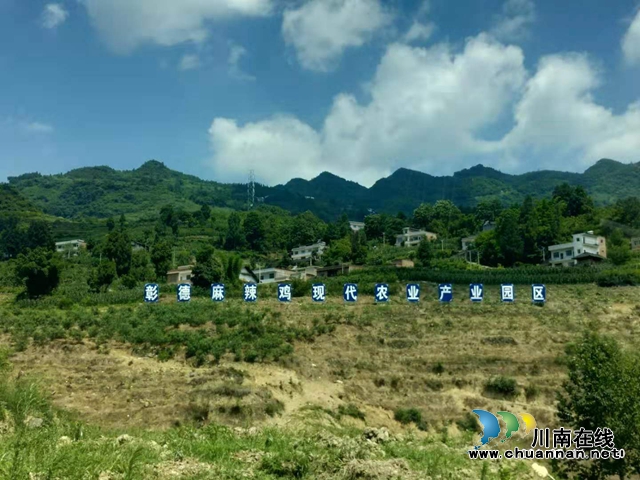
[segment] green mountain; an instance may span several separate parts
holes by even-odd
[[[273,187],[256,184],[256,197],[258,202],[283,208],[294,213],[310,210],[325,220],[334,219],[344,211],[353,219],[361,218],[369,211],[396,213],[400,211],[411,213],[420,203],[448,199],[460,206],[472,206],[485,199],[498,199],[505,203],[519,202],[527,195],[541,197],[550,195],[554,187],[564,182],[584,186],[599,204],[610,203],[620,198],[637,195],[640,190],[640,163],[625,164],[604,158],[581,174],[555,171],[540,171],[517,175],[511,175],[480,165],[457,172],[451,176],[437,176],[402,168],[368,188],[326,172],[311,180],[293,179],[286,184]],[[126,214],[135,218],[155,215],[161,206],[170,203],[179,208],[194,210],[203,204],[234,209],[247,208],[247,185],[208,181],[168,169],[164,164],[153,160],[132,171],[118,171],[108,167],[88,167],[57,175],[45,176],[34,173],[9,178],[9,185],[3,185],[0,191],[0,201],[14,208],[32,211],[40,210],[47,214],[65,218],[86,217],[103,217]]]

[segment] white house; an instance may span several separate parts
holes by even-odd
[[[350,221],[349,222],[350,227],[353,232],[357,232],[364,229],[365,228],[365,224],[364,222]]]
[[[167,284],[175,284],[190,283],[193,275],[193,265],[187,265],[183,266],[180,266],[173,270],[167,271]]]
[[[57,252],[69,255],[77,255],[81,248],[86,248],[86,241],[77,239],[79,240],[72,240],[61,242],[56,242],[55,245]]]
[[[270,268],[256,269],[252,270],[248,267],[243,267],[239,276],[240,280],[250,283],[256,282],[261,283],[272,283],[290,280],[294,272],[285,269],[275,268]]]
[[[431,241],[437,239],[437,235],[434,233],[422,230],[419,230],[408,227],[405,227],[402,234],[396,236],[396,246],[414,247],[419,245],[420,242],[424,239]]]
[[[589,232],[574,234],[571,243],[554,245],[547,247],[550,253],[549,264],[553,266],[572,266],[577,264],[581,258],[588,256],[592,257],[605,259],[607,256],[606,239],[604,237],[595,235],[592,230]]]
[[[314,254],[320,258],[324,252],[326,248],[326,242],[318,242],[312,245],[304,246],[300,246],[292,249],[292,253],[291,258],[294,263],[300,263],[304,262],[311,263],[311,260]]]

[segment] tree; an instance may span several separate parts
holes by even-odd
[[[367,246],[365,233],[361,231],[351,233],[351,261],[357,265],[363,265],[366,261],[368,251]]]
[[[24,251],[27,240],[25,232],[20,228],[18,216],[9,216],[0,223],[0,256],[5,256],[10,258],[14,258]]]
[[[475,248],[480,252],[481,264],[489,266],[497,266],[500,261],[500,249],[496,235],[496,230],[488,231],[478,234],[474,243]]]
[[[27,247],[32,249],[40,247],[53,251],[55,250],[55,244],[50,224],[45,221],[32,221],[29,226],[26,235]]]
[[[503,212],[498,219],[495,231],[500,253],[501,263],[506,266],[511,266],[522,258],[524,243],[519,230],[519,215],[517,210],[510,209]]]
[[[609,236],[607,243],[607,257],[614,265],[622,265],[628,262],[631,258],[631,248],[629,240],[624,235],[621,229],[614,229]]]
[[[562,466],[567,469],[576,470],[579,478],[606,478],[611,475],[617,475],[622,479],[633,473],[640,473],[640,437],[638,433],[640,426],[640,361],[638,355],[633,352],[623,351],[614,339],[594,333],[586,333],[578,344],[568,346],[567,352],[568,377],[558,395],[558,416],[563,423],[573,427],[574,431],[580,428],[595,431],[599,428],[609,428],[614,432],[616,448],[625,450],[626,454],[624,459],[599,460],[595,462],[565,462]]]
[[[425,229],[429,229],[434,216],[434,209],[430,204],[422,203],[419,207],[414,210],[413,215],[413,226],[417,228]]]
[[[25,285],[27,295],[32,298],[50,294],[59,285],[61,267],[57,254],[45,248],[40,247],[29,251],[25,254],[18,255],[16,266],[16,274],[19,280]]]
[[[149,281],[154,280],[156,276],[152,265],[149,253],[144,250],[139,250],[132,253],[131,268],[129,275],[134,282],[143,281]]]
[[[257,212],[251,210],[246,217],[243,225],[244,235],[250,249],[257,252],[262,252],[264,249],[265,232],[265,227],[262,216]]]
[[[166,240],[157,241],[152,247],[151,252],[151,262],[153,263],[156,275],[159,278],[165,278],[171,266],[172,258],[172,245]]]
[[[177,236],[179,229],[179,218],[174,209],[172,205],[168,204],[161,208],[159,216],[160,218],[160,222],[167,227],[171,228],[173,234]]]
[[[114,261],[102,261],[97,267],[93,269],[87,283],[94,292],[99,292],[111,285],[117,276],[116,265]]]
[[[201,206],[200,213],[200,218],[202,219],[202,223],[206,223],[211,217],[211,209],[209,205],[205,204]]]
[[[492,200],[484,200],[479,202],[475,210],[475,216],[479,224],[482,225],[487,221],[494,222],[498,217],[503,210],[503,206],[499,199],[494,199]]]
[[[538,239],[538,220],[533,199],[531,196],[527,196],[524,201],[520,209],[519,220],[523,245],[523,256],[522,260],[528,263],[539,263],[541,254],[537,241]]]
[[[197,264],[193,270],[192,282],[195,287],[208,288],[211,284],[220,282],[224,278],[225,272],[225,266],[218,256],[215,255],[215,249],[208,245],[200,250],[196,256]]]
[[[227,235],[225,241],[225,249],[230,250],[237,250],[243,248],[246,242],[242,226],[240,215],[236,212],[232,212],[229,217]]]
[[[434,251],[432,242],[425,237],[419,244],[417,251],[417,258],[421,265],[425,267],[430,265],[433,259],[434,255]]]
[[[566,183],[564,183],[555,187],[552,194],[552,199],[556,202],[561,202],[563,205],[563,215],[570,217],[593,213],[594,207],[593,201],[588,195],[584,187],[580,186],[573,187]]]
[[[384,217],[378,213],[374,215],[369,215],[364,219],[365,226],[364,230],[367,238],[372,239],[381,239],[385,231],[385,224]]]
[[[126,275],[129,271],[131,266],[132,250],[131,242],[127,232],[121,229],[116,229],[108,235],[103,251],[107,258],[115,262],[118,276]]]
[[[325,232],[325,226],[323,222],[312,213],[308,211],[296,216],[293,220],[290,230],[288,246],[292,247],[304,245],[309,245],[315,243],[318,239],[322,238]]]
[[[351,258],[351,252],[352,245],[350,236],[346,236],[338,240],[333,241],[323,256],[324,263],[327,265],[331,265],[346,262]]]
[[[242,260],[239,256],[235,255],[227,255],[225,262],[225,281],[233,285],[239,283],[239,276],[242,269]]]
[[[115,228],[115,221],[112,216],[106,221],[106,225],[109,232],[113,231]]]
[[[617,201],[614,208],[614,220],[634,228],[640,228],[640,199],[636,197],[631,197]]]

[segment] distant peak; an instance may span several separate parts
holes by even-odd
[[[138,170],[161,170],[168,169],[165,164],[159,161],[155,160],[150,160],[141,165]]]
[[[622,163],[611,159],[604,158],[599,160],[585,171],[585,173],[592,172],[590,173],[597,172],[601,172],[606,171],[612,169],[618,169],[626,165]]]

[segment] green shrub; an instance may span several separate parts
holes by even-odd
[[[345,405],[340,405],[337,410],[337,418],[341,418],[343,416],[349,416],[361,420],[365,420],[365,415],[356,405],[352,404]]]
[[[512,378],[503,376],[500,376],[489,379],[485,384],[485,391],[507,397],[514,397],[519,393],[519,389],[516,380]]]
[[[640,285],[640,271],[619,271],[613,270],[611,271],[606,271],[599,274],[596,281],[599,286],[604,287],[627,286],[633,286]]]
[[[482,429],[479,424],[475,415],[470,412],[467,412],[464,417],[456,421],[457,426],[460,430],[465,431],[480,433]]]
[[[282,413],[285,409],[284,405],[281,401],[276,399],[272,399],[265,404],[265,412],[268,416],[273,417]]]
[[[432,368],[432,372],[435,374],[440,375],[445,372],[445,369],[442,363],[441,362],[437,362]]]
[[[266,473],[277,477],[286,478],[303,478],[309,473],[310,467],[310,461],[307,453],[296,451],[285,451],[263,456],[259,468]]]
[[[404,425],[412,423],[416,425],[418,429],[423,430],[427,429],[426,423],[422,417],[422,413],[418,410],[414,408],[410,408],[406,409],[399,408],[394,411],[394,419]]]
[[[524,390],[527,401],[531,401],[535,399],[539,394],[540,392],[539,388],[535,385],[531,384],[533,385],[528,385]]]

